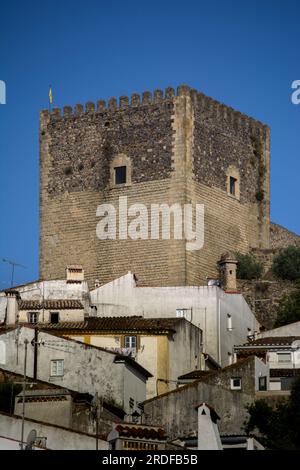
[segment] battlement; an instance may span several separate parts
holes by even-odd
[[[186,85],[179,85],[176,90],[171,87],[167,87],[164,91],[160,89],[156,89],[153,93],[149,91],[145,91],[140,95],[136,93],[132,94],[130,100],[128,96],[122,96],[118,99],[112,96],[107,102],[101,98],[96,103],[89,101],[85,105],[77,104],[73,107],[69,106],[65,106],[62,108],[54,107],[51,113],[47,110],[42,110],[40,114],[42,120],[49,121],[54,121],[66,118],[75,118],[84,115],[121,111],[131,107],[132,108],[143,107],[164,102],[172,103],[176,97],[185,96],[189,96],[195,107],[201,112],[205,113],[206,118],[217,121],[226,121],[228,124],[237,129],[244,129],[252,135],[265,138],[269,132],[269,127],[261,122],[209,97]]]

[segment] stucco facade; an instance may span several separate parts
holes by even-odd
[[[146,318],[171,318],[177,315],[184,315],[186,319],[203,331],[203,351],[211,355],[220,365],[225,366],[233,361],[233,349],[234,345],[247,341],[248,336],[258,330],[259,325],[242,295],[237,293],[227,293],[215,286],[152,287],[137,287],[133,274],[128,274],[112,282],[91,291],[91,302],[97,307],[97,316],[109,316],[140,315]]]
[[[220,433],[229,434],[240,434],[243,430],[244,422],[247,416],[246,405],[254,401],[256,393],[256,382],[261,373],[268,375],[268,367],[255,357],[251,357],[214,373],[210,373],[204,378],[170,392],[146,401],[144,405],[145,411],[145,423],[153,425],[164,424],[167,433],[171,439],[191,435],[192,432],[197,433],[198,429],[198,415],[196,407],[203,402],[209,404],[221,418],[218,424]],[[241,389],[232,389],[231,378],[241,378]]]
[[[197,327],[184,318],[179,318],[150,320],[140,317],[131,317],[132,322],[122,317],[107,317],[101,319],[91,318],[80,324],[76,325],[76,323],[51,325],[48,328],[60,335],[66,336],[88,344],[117,351],[134,356],[136,362],[142,366],[154,376],[147,380],[147,398],[175,389],[178,376],[196,369],[202,369],[204,360],[202,354],[203,347],[202,340],[202,331]],[[124,338],[133,338],[137,347],[131,348],[126,348]]]
[[[27,349],[27,377],[36,378],[46,382],[50,382],[77,392],[95,394],[123,409],[126,413],[130,413],[137,407],[137,403],[142,402],[146,397],[146,381],[150,374],[141,367],[128,358],[113,353],[97,347],[84,344],[43,332],[39,332],[37,349],[30,343],[35,340],[34,328],[23,327],[0,334],[0,343],[5,353],[0,359],[4,362],[0,364],[2,369],[21,374],[23,373],[24,365],[25,338],[29,341]],[[132,410],[129,403],[130,396],[133,400],[134,405]],[[36,360],[33,358],[36,353]]]

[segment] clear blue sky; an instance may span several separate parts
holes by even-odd
[[[62,0],[25,1],[3,0],[0,7],[0,80],[5,80],[7,87],[7,105],[0,105],[0,203],[1,211],[0,256],[18,261],[29,268],[16,270],[15,283],[21,283],[38,277],[39,202],[38,197],[38,120],[39,110],[48,106],[48,85],[52,83],[55,106],[62,106],[127,94],[186,83],[195,88],[270,125],[272,141],[271,154],[271,219],[300,234],[299,206],[300,194],[299,176],[300,106],[291,104],[291,82],[300,78],[300,2],[296,0],[225,1],[161,0],[144,1]],[[0,289],[10,284],[10,267],[0,262]]]

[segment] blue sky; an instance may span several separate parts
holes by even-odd
[[[270,125],[272,142],[271,151],[271,219],[300,234],[299,205],[300,187],[299,183],[300,107],[291,103],[291,82],[300,78],[299,46],[300,42],[300,4],[298,0],[206,1],[144,1],[60,0],[27,1],[3,0],[0,7],[0,80],[5,80],[7,87],[7,105],[0,105],[0,198],[1,216],[0,249],[0,289],[10,284],[11,269],[1,259],[8,258],[25,265],[27,269],[17,268],[15,275],[15,284],[38,278],[38,240],[39,232],[38,209],[38,120],[39,110],[48,106],[48,85],[53,85],[54,106],[73,105],[110,97],[186,83],[212,97]]]

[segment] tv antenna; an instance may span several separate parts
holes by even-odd
[[[11,265],[12,267],[11,283],[11,287],[13,287],[14,283],[14,275],[15,267],[20,267],[26,269],[27,269],[27,267],[14,261],[2,258],[2,261]]]

